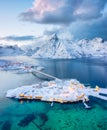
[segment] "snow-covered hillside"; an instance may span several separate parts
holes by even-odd
[[[75,50],[75,53],[77,53],[82,57],[97,57],[95,58],[107,56],[107,42],[102,42],[104,41],[100,38],[96,38],[92,40],[81,40],[76,43],[75,42],[72,46],[72,50]]]
[[[39,48],[37,52],[31,57],[36,58],[56,58],[54,59],[61,58],[72,58],[71,51],[70,52],[71,44],[72,42],[68,40],[62,40],[58,38],[56,34],[53,34],[53,35],[47,38],[46,37],[44,42],[43,40],[41,47],[40,45]]]
[[[90,57],[97,57],[95,58],[107,56],[107,42],[102,42],[104,41],[100,38],[96,38],[92,40],[86,40],[84,39],[79,41],[73,42],[69,40],[66,39],[64,40],[59,39],[55,33],[54,35],[53,35],[49,38],[42,42],[41,46],[39,46],[36,52],[31,56],[34,58],[56,58],[54,59],[61,58],[73,58]],[[36,49],[36,46],[35,47]]]
[[[12,46],[14,45],[0,45],[0,56],[9,56],[20,55],[24,54],[24,51],[16,45]]]

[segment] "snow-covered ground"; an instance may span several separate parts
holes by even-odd
[[[60,80],[46,81],[41,83],[25,86],[20,87],[13,89],[7,91],[6,96],[7,97],[11,98],[28,99],[40,99],[42,101],[46,101],[53,102],[53,101],[62,103],[67,102],[75,102],[83,100],[82,101],[84,102],[89,100],[89,96],[97,97],[98,98],[107,101],[107,96],[102,96],[101,94],[107,95],[107,89],[105,88],[99,88],[97,85],[96,88],[86,87],[78,81],[74,79],[69,79],[71,80]]]
[[[20,46],[19,48],[19,46],[1,45],[0,46],[0,56],[19,55],[24,55],[31,56],[33,58],[42,58],[59,59],[65,59],[80,58],[84,57],[91,58],[96,57],[94,58],[105,57],[107,56],[107,41],[103,41],[103,39],[99,38],[95,38],[91,40],[81,39],[83,40],[76,41],[72,41],[72,40],[57,38],[59,37],[55,34],[54,34],[50,36],[45,37],[47,36],[40,37],[35,39],[35,43],[33,40],[32,44]]]

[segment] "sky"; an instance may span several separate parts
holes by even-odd
[[[70,38],[79,39],[83,39],[83,38],[87,39],[91,39],[96,37],[100,37],[106,40],[107,40],[107,0],[0,0],[0,40],[26,41],[32,39],[41,35],[51,35],[52,33],[56,33],[61,36],[64,37],[64,36]]]

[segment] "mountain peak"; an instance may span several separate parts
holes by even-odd
[[[58,41],[59,39],[56,33],[55,33],[51,35],[50,40],[51,41]]]
[[[104,41],[102,38],[98,37],[95,38],[91,41],[93,41],[97,43],[103,43]]]

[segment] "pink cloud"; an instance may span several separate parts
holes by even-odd
[[[27,13],[32,12],[32,14],[35,14],[33,15],[36,20],[36,18],[37,16],[40,21],[44,16],[46,13],[50,13],[55,11],[62,6],[63,6],[63,2],[60,0],[59,1],[55,0],[54,1],[50,0],[35,0],[33,4],[33,7],[31,8],[26,12],[25,13],[29,12]]]
[[[22,13],[21,12],[20,18],[21,16],[21,20],[33,22],[47,24],[68,24],[78,20],[92,20],[98,18],[102,16],[102,10],[103,10],[106,3],[106,0],[35,0],[33,4],[33,7],[30,8],[26,11]]]

